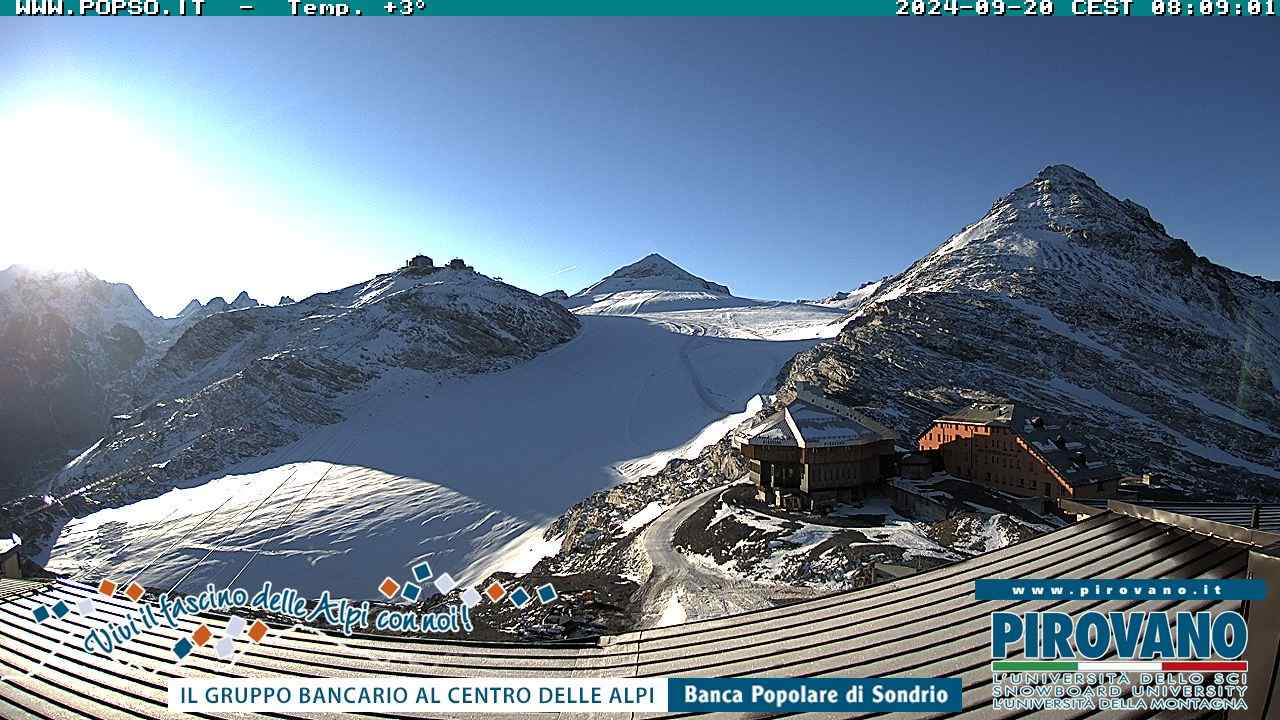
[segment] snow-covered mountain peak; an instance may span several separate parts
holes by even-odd
[[[654,253],[621,268],[592,285],[573,295],[559,301],[576,312],[586,314],[635,314],[639,312],[704,309],[753,305],[756,301],[733,297],[727,286],[709,281],[690,273],[664,257]]]
[[[994,203],[992,209],[975,227],[994,229],[1017,225],[1048,230],[1066,235],[1080,242],[1123,254],[1158,251],[1166,252],[1186,244],[1168,236],[1163,226],[1154,220],[1146,208],[1131,200],[1121,200],[1107,192],[1092,178],[1080,170],[1067,165],[1050,165],[1030,181]]]
[[[21,265],[14,265],[0,273],[0,308],[14,313],[24,309],[31,310],[53,311],[63,316],[75,330],[86,333],[97,333],[120,322],[148,336],[158,321],[129,284],[104,281],[85,269],[66,272],[41,270]]]
[[[652,253],[634,263],[622,267],[593,285],[578,293],[573,297],[583,297],[605,293],[640,290],[690,292],[707,292],[731,295],[727,286],[709,281],[690,273],[659,254]]]
[[[795,364],[798,379],[817,373],[864,402],[893,405],[899,396],[929,397],[935,406],[906,408],[917,428],[934,414],[985,394],[1020,398],[1044,410],[1089,419],[1092,434],[1106,437],[1111,451],[1135,471],[1155,467],[1218,489],[1280,476],[1275,467],[1280,454],[1280,284],[1214,264],[1168,233],[1141,204],[1113,196],[1087,175],[1070,166],[1054,165],[996,201],[989,212],[883,285],[853,311],[834,348]]]
[[[1086,174],[1068,165],[1049,165],[1027,183],[998,199],[984,217],[956,234],[898,276],[886,281],[868,301],[873,304],[920,292],[979,291],[1017,298],[1075,300],[1102,289],[1189,318],[1199,311],[1169,306],[1170,293],[1194,305],[1216,304],[1218,292],[1205,294],[1201,288],[1172,283],[1169,277],[1213,273],[1217,267],[1196,255],[1184,241],[1171,237],[1145,207],[1133,201],[1117,199]]]

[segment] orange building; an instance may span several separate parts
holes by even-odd
[[[938,419],[918,440],[919,450],[940,452],[945,470],[954,475],[1013,495],[1053,498],[1093,498],[1113,495],[1119,486],[1120,472],[1113,464],[1093,454],[1085,441],[1072,437],[1066,425],[1032,412],[1013,402],[977,403]]]

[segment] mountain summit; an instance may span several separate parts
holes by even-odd
[[[688,310],[753,305],[757,302],[734,297],[727,286],[709,281],[690,273],[659,254],[654,253],[621,268],[601,280],[560,302],[580,313],[599,314],[633,314],[640,311]]]
[[[621,267],[613,273],[578,293],[574,297],[621,291],[646,290],[688,292],[708,292],[731,295],[727,286],[711,282],[690,273],[659,254],[653,253],[634,263]]]
[[[901,432],[916,433],[937,415],[980,397],[1007,397],[1080,421],[1099,437],[1110,458],[1131,472],[1152,472],[1175,478],[1186,493],[1215,498],[1280,496],[1280,303],[1280,284],[1229,270],[1196,254],[1185,241],[1171,237],[1141,204],[1112,196],[1085,173],[1066,165],[1052,165],[994,203],[988,213],[898,275],[887,279],[855,309],[836,342],[800,356],[791,368],[791,381],[816,379],[859,404],[888,408]]]

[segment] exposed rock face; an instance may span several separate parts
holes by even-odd
[[[93,442],[104,428],[112,410],[124,399],[148,352],[148,342],[163,335],[163,322],[151,314],[128,285],[105,282],[86,272],[50,273],[14,266],[0,273],[0,345],[5,355],[0,367],[0,393],[4,410],[0,414],[0,501],[27,488],[36,478],[66,460],[69,452]]]
[[[1075,419],[1126,470],[1162,472],[1176,478],[1187,492],[1215,498],[1277,497],[1280,485],[1280,284],[1228,270],[1196,255],[1184,241],[1173,238],[1138,204],[1113,198],[1086,175],[1068,166],[1053,166],[994,204],[989,214],[895,277],[887,280],[862,303],[836,340],[794,359],[783,384],[812,379],[856,404],[884,408],[883,419],[908,438],[916,437],[937,414],[975,398],[1002,394]]]
[[[544,293],[541,296],[547,299],[556,301],[568,299],[568,294],[563,290],[558,289]]]

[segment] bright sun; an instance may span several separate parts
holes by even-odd
[[[0,193],[5,211],[0,214],[0,270],[14,263],[50,270],[87,269],[107,280],[130,282],[158,312],[174,312],[194,295],[209,296],[279,282],[275,275],[280,267],[305,268],[322,275],[326,268],[310,268],[308,255],[299,260],[298,247],[315,247],[324,233],[282,210],[274,197],[255,191],[239,176],[221,177],[208,164],[244,173],[245,167],[222,156],[228,150],[199,143],[210,136],[207,130],[176,139],[150,129],[141,119],[103,107],[76,103],[40,103],[0,113]]]
[[[20,109],[0,117],[0,156],[5,158],[6,171],[0,178],[0,191],[5,199],[6,213],[0,221],[13,261],[56,269],[117,265],[122,252],[143,263],[160,245],[156,231],[171,225],[183,214],[184,198],[197,191],[197,178],[175,150],[150,135],[138,124],[100,108],[71,104],[48,104]]]

